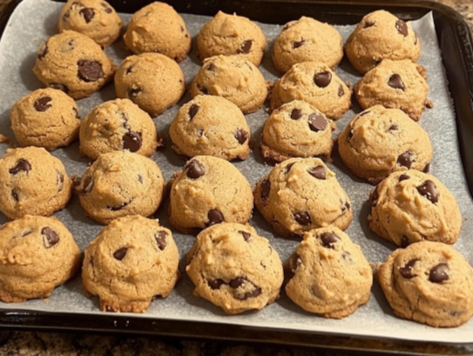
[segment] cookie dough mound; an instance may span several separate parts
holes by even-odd
[[[155,53],[145,53],[135,56],[130,56],[125,59],[120,66],[115,76],[115,88],[117,97],[122,98],[128,98],[153,117],[157,116],[178,102],[184,93],[185,89],[185,84],[184,75],[180,67],[176,62],[161,54]]]
[[[333,145],[332,134],[336,127],[332,120],[327,119],[323,113],[313,106],[304,101],[294,100],[276,109],[266,121],[263,130],[261,144],[261,149],[263,157],[268,164],[272,164],[281,162],[292,157],[319,157],[325,160],[330,160],[331,153]]]
[[[170,125],[169,132],[173,145],[173,149],[179,154],[189,157],[193,157],[197,155],[208,155],[225,159],[230,161],[236,159],[243,160],[247,158],[250,152],[249,141],[250,143],[250,129],[242,112],[235,104],[222,97],[206,95],[199,95],[189,102],[183,105]]]
[[[26,215],[35,215],[48,216],[55,212],[64,208],[72,196],[73,184],[67,173],[63,164],[60,160],[49,153],[43,148],[32,147],[8,149],[0,161],[0,211],[10,219],[18,219]]]
[[[287,294],[292,301],[307,311],[319,314],[327,318],[343,318],[355,312],[359,306],[365,304],[369,301],[373,279],[371,266],[364,256],[360,246],[352,242],[348,235],[336,227],[331,226],[312,230],[304,234],[303,239],[292,256],[285,264],[285,269],[290,273],[290,278],[285,288]]]
[[[184,21],[180,15],[170,5],[160,2],[154,2],[138,10],[132,17],[123,38],[127,48],[137,55],[146,52],[155,52],[160,53],[178,62],[184,61],[191,49],[191,38]]]
[[[366,109],[372,106],[381,105],[387,108],[396,108],[402,110],[414,120],[419,121],[426,106],[431,107],[432,103],[427,98],[429,88],[425,79],[426,74],[424,68],[408,60],[397,61],[387,60],[383,60],[378,66],[371,70],[355,85],[354,90],[357,99],[363,109]]]
[[[398,171],[391,174],[376,187],[370,194],[369,200],[371,207],[371,213],[368,219],[370,229],[383,238],[400,246],[404,247],[412,243],[425,240],[441,242],[448,244],[456,243],[462,224],[462,219],[460,211],[454,196],[438,179],[429,174],[414,170]]]
[[[59,32],[66,30],[72,30],[83,34],[91,38],[97,43],[103,47],[107,47],[114,43],[120,35],[120,32],[123,26],[123,22],[111,5],[103,0],[69,0],[61,9],[58,25]]]
[[[421,52],[421,44],[411,26],[410,22],[405,22],[392,14],[384,10],[379,10],[368,14],[362,19],[348,39],[345,45],[345,49],[348,59],[356,70],[363,74],[372,69],[384,59],[397,60],[409,59],[413,62],[417,61]]]
[[[262,215],[273,227],[278,235],[285,237],[301,237],[307,231],[317,228],[332,225],[344,230],[348,227],[352,219],[353,213],[350,200],[346,193],[340,185],[334,173],[318,158],[291,158],[274,167],[271,172],[257,183],[254,192],[255,205]]]
[[[397,249],[387,257],[386,262],[377,267],[377,278],[390,305],[397,316],[435,327],[455,327],[466,323],[473,314],[473,270],[466,259],[452,247],[438,242],[423,241],[411,245],[404,249]]]
[[[146,311],[155,296],[166,297],[170,295],[180,275],[178,270],[179,258],[178,250],[170,230],[159,225],[156,220],[148,219],[138,215],[117,218],[103,229],[85,250],[85,254],[82,272],[82,279],[84,290],[87,295],[98,295],[100,300],[100,307],[101,311],[130,312],[141,313]]]
[[[125,150],[143,155],[148,157],[153,154],[158,146],[162,146],[162,139],[159,138],[154,123],[149,115],[128,99],[116,99],[99,104],[83,120],[80,130],[80,149],[81,153],[95,160],[103,153],[107,153],[112,151]]]
[[[257,24],[245,17],[239,16],[235,14],[231,15],[219,11],[216,15],[201,28],[196,41],[198,58],[203,59],[217,55],[241,55],[256,66],[259,66],[262,60],[267,42],[264,34]]]
[[[125,216],[134,215],[150,216],[157,210],[163,198],[165,190],[165,182],[161,171],[156,163],[149,158],[126,150],[114,151],[100,155],[98,159],[87,169],[76,189],[79,196],[80,203],[88,216],[103,224],[108,224],[114,219]]]
[[[252,215],[253,199],[251,187],[246,178],[235,166],[223,159],[210,156],[196,156],[187,162],[182,171],[175,173],[170,191],[169,222],[174,228],[183,233],[196,234],[207,227],[224,222],[246,224]]]
[[[325,114],[328,118],[334,120],[338,119],[346,113],[352,105],[351,100],[352,91],[347,86],[328,65],[318,62],[304,62],[293,65],[289,71],[280,79],[275,84],[272,91],[270,101],[270,106],[271,110],[275,110],[283,104],[296,100],[302,100],[307,102],[315,107]]]
[[[272,248],[268,240],[258,235],[255,229],[250,226],[236,223],[224,223],[207,228],[197,235],[196,242],[187,255],[188,265],[185,270],[195,286],[194,295],[208,300],[217,306],[221,307],[227,314],[237,314],[249,310],[259,310],[278,299],[283,279],[283,269],[281,260],[276,250]]]
[[[83,34],[73,31],[66,30],[61,33],[50,37],[46,42],[42,44],[38,52],[33,72],[44,86],[62,90],[72,98],[77,99],[87,97],[98,91],[111,80],[115,72],[116,68],[112,61],[102,50],[100,46],[95,41]]]
[[[192,98],[198,95],[206,94],[224,97],[239,107],[244,114],[255,112],[262,106],[268,95],[268,90],[266,82],[262,74],[256,66],[243,57],[238,55],[230,56],[219,55],[205,59],[203,65],[193,80],[190,87],[190,93]]]
[[[13,105],[10,116],[13,131],[18,141],[21,146],[32,146],[43,147],[50,151],[62,146],[66,146],[77,139],[81,123],[76,102],[62,91],[50,88],[39,89],[23,97]]]
[[[21,219],[9,222],[3,225],[0,231],[0,299],[4,302],[12,302],[17,303],[32,299],[49,297],[55,288],[74,276],[80,266],[81,252],[72,235],[66,227],[58,219],[39,216],[24,215]]]
[[[379,104],[366,110],[355,116],[340,135],[338,142],[340,156],[347,167],[356,175],[367,179],[371,184],[376,184],[388,176],[393,171],[408,169],[414,169],[427,172],[432,158],[433,151],[429,136],[420,125],[413,121],[402,111],[398,109],[387,109]]]
[[[312,18],[303,16],[298,20],[289,22],[283,27],[281,32],[274,42],[272,57],[273,62],[277,70],[282,73],[286,72],[295,64],[310,61],[323,62],[333,70],[338,65],[343,57],[343,39],[337,30],[329,24],[320,22]]]

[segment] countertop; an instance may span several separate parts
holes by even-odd
[[[395,350],[422,354],[426,353],[456,355],[471,355],[472,347],[465,348],[452,346],[448,347],[434,344],[422,345],[411,343],[391,341],[359,340],[326,336],[318,336],[320,343],[324,348],[315,350],[310,348],[233,343],[222,341],[183,340],[161,337],[148,337],[137,335],[106,335],[82,333],[65,333],[10,330],[0,329],[0,356],[21,355],[49,356],[64,355],[70,356],[89,355],[101,355],[114,356],[139,355],[214,356],[254,356],[258,355],[291,356],[298,356],[347,355],[343,352],[334,350],[334,348],[353,348],[359,350],[360,355],[365,354],[364,350],[369,349],[395,351]],[[453,8],[463,15],[473,30],[473,0],[436,0]],[[0,0],[0,10],[6,4],[11,0]]]

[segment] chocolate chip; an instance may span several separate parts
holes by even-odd
[[[366,21],[363,26],[363,28],[367,28],[371,27],[375,25],[375,22],[373,21]]]
[[[49,49],[47,43],[45,43],[41,48],[37,55],[37,58],[41,60],[46,56],[49,51]]]
[[[189,109],[188,114],[190,118],[189,122],[190,121],[192,121],[195,116],[198,112],[200,108],[201,107],[196,104],[192,104]]]
[[[209,90],[205,87],[201,86],[203,85],[198,84],[197,86],[198,90],[204,94],[204,95],[208,95],[209,94]]]
[[[239,129],[235,132],[234,136],[237,140],[240,143],[238,144],[243,144],[247,141],[248,137],[248,133],[244,130],[243,129]]]
[[[223,214],[218,210],[216,209],[210,209],[207,215],[209,221],[206,224],[207,227],[221,223],[225,221]]]
[[[410,279],[416,276],[413,272],[413,268],[416,262],[420,260],[418,259],[411,259],[404,267],[400,267],[399,270],[400,273],[404,278],[409,279]]]
[[[406,174],[402,174],[401,176],[400,174],[399,181],[399,182],[409,179],[411,179],[409,178],[411,177]]]
[[[406,151],[406,152],[400,155],[397,160],[397,163],[399,163],[399,165],[409,168],[411,167],[413,161],[412,160],[412,153],[408,151]]]
[[[398,32],[404,36],[405,38],[408,34],[408,30],[407,25],[404,21],[399,19],[398,21],[397,19],[395,26]]]
[[[143,177],[142,176],[138,174],[137,177],[137,181],[138,179],[139,183],[143,184]]]
[[[95,13],[94,9],[90,8],[84,8],[79,11],[79,12],[84,18],[87,24],[88,23],[92,20],[93,16],[94,18]]]
[[[389,78],[388,85],[391,87],[395,89],[400,89],[404,91],[405,87],[405,86],[400,75],[398,74],[394,74]]]
[[[166,236],[167,238],[167,232],[165,231],[158,231],[155,235],[155,239],[160,250],[164,250],[167,245]]]
[[[323,72],[315,74],[314,79],[314,83],[319,87],[323,88],[327,87],[330,83],[332,78],[332,74],[330,72],[326,71],[327,72]]]
[[[294,217],[297,222],[301,225],[306,226],[311,224],[312,223],[310,214],[307,212],[301,212],[294,214]]]
[[[49,83],[49,87],[55,89],[60,90],[67,94],[69,90],[67,86],[63,84],[57,83]]]
[[[120,205],[118,206],[107,206],[108,209],[112,211],[118,211],[122,209],[128,205],[129,205],[130,202],[125,202]]]
[[[305,41],[306,40],[302,39],[299,41],[294,41],[293,44],[293,48],[296,49],[302,46],[305,42]]]
[[[12,196],[15,201],[18,202],[19,200],[18,193],[14,190],[12,190],[11,193]]]
[[[83,188],[81,192],[82,195],[88,194],[92,191],[94,184],[91,174],[83,178]]]
[[[260,187],[261,191],[261,198],[263,201],[267,199],[268,198],[270,194],[271,184],[269,180],[268,179],[264,179],[262,182]]]
[[[46,227],[41,230],[41,234],[43,237],[43,241],[44,245],[46,248],[50,248],[58,243],[60,239],[59,235],[53,230],[49,227]]]
[[[205,174],[205,170],[203,166],[196,160],[195,159],[191,161],[190,161],[187,166],[187,172],[186,174],[188,178],[193,179],[197,179],[201,177]]]
[[[103,72],[101,63],[98,62],[98,61],[80,60],[77,62],[78,68],[78,75],[80,79],[86,82],[94,82],[104,77],[104,73]]]
[[[297,120],[302,117],[303,114],[301,109],[296,108],[291,111],[290,118],[293,120]]]
[[[9,170],[9,173],[15,175],[22,171],[26,172],[27,175],[29,171],[30,171],[32,167],[28,161],[24,159],[20,159],[15,166]]]
[[[103,8],[105,12],[109,14],[112,13],[112,9],[111,8],[106,5],[108,4],[102,3],[101,2],[102,8]]]
[[[344,86],[340,85],[338,91],[338,96],[341,97],[343,96],[345,92],[343,87]]]
[[[333,232],[326,232],[321,235],[321,239],[324,247],[334,249],[334,245],[337,241],[341,240],[340,237]]]
[[[423,196],[425,197],[433,203],[437,203],[439,198],[439,193],[434,182],[430,180],[426,180],[422,185],[417,187],[418,192]]]
[[[242,234],[243,237],[246,242],[248,242],[250,240],[251,236],[251,234],[245,231],[239,230],[241,231],[237,231],[241,234]]]
[[[327,121],[324,116],[320,114],[313,113],[309,115],[308,120],[309,127],[312,131],[317,132],[325,130],[327,127]]]
[[[449,269],[447,263],[440,263],[432,268],[430,271],[429,276],[429,281],[430,281],[434,283],[441,283],[449,279],[449,274],[448,276]]]
[[[423,170],[424,173],[428,173],[430,170],[430,163],[427,163]]]
[[[405,235],[402,235],[401,240],[401,247],[405,248],[406,247],[410,244],[409,238]]]
[[[392,124],[389,128],[388,130],[390,131],[394,131],[399,129],[399,126],[396,124]]]
[[[346,212],[345,211],[350,209],[350,204],[347,202],[343,203],[342,201],[341,210],[342,212]]]
[[[123,137],[123,148],[128,150],[131,152],[135,152],[139,151],[142,146],[142,133],[140,132],[128,131]]]
[[[124,247],[117,250],[113,253],[113,257],[117,260],[122,261],[125,256],[126,256],[128,248],[126,247]]]
[[[134,65],[130,65],[130,66],[126,68],[125,73],[125,75],[127,75],[131,73],[133,71]]]
[[[207,280],[207,282],[210,288],[214,290],[219,289],[220,289],[221,285],[226,284],[224,280],[220,279],[215,279],[213,280]]]
[[[285,168],[285,173],[288,174],[291,170],[295,163],[296,162],[292,162],[288,164],[287,164]]]
[[[128,92],[128,96],[132,98],[136,98],[142,91],[143,89],[140,87],[133,87],[135,88],[131,88]]]
[[[238,297],[240,298],[238,299],[245,300],[249,298],[254,298],[260,295],[261,293],[261,288],[257,287],[252,291],[250,292],[246,292],[242,297]]]
[[[207,70],[212,72],[215,71],[216,67],[212,62],[210,62],[206,69]]]
[[[309,169],[308,172],[310,175],[320,180],[326,180],[326,171],[324,167],[322,166],[318,166]]]
[[[242,44],[238,52],[240,54],[246,54],[250,53],[250,52],[252,45],[253,40],[245,40]]]
[[[235,289],[241,286],[245,283],[245,278],[241,277],[237,277],[229,281],[230,288],[231,287]]]

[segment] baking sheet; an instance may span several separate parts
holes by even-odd
[[[371,299],[368,304],[358,309],[353,315],[341,320],[326,319],[304,311],[288,299],[283,290],[279,300],[260,311],[228,316],[209,302],[192,296],[192,284],[184,274],[169,298],[154,300],[145,314],[116,314],[116,319],[133,317],[247,325],[254,327],[274,328],[337,334],[351,336],[377,337],[451,343],[473,343],[473,320],[460,327],[451,329],[437,329],[395,317],[376,282],[373,286]],[[434,108],[426,110],[420,123],[429,134],[434,147],[434,155],[430,171],[449,188],[458,201],[463,218],[463,225],[459,239],[455,246],[473,265],[473,248],[468,232],[473,231],[473,203],[468,191],[458,150],[454,111],[441,61],[433,20],[430,14],[413,24],[423,46],[420,62],[428,71],[429,97],[434,103]],[[42,86],[31,71],[34,64],[37,50],[47,37],[56,33],[56,22],[62,4],[46,0],[25,0],[17,7],[6,28],[0,43],[0,77],[3,84],[0,88],[0,133],[13,138],[9,119],[10,109],[17,99]],[[341,184],[350,196],[354,211],[354,218],[347,231],[351,238],[361,246],[369,261],[373,263],[382,261],[395,247],[372,233],[367,226],[367,216],[369,212],[368,195],[373,186],[353,176],[335,155],[334,162],[327,165],[336,172]],[[0,309],[9,310],[19,309],[37,311],[102,315],[98,308],[98,299],[84,297],[79,276],[55,290],[48,300],[33,300],[18,304],[0,303]],[[65,209],[55,214],[70,229],[82,251],[103,227],[85,216],[75,196]],[[258,147],[261,130],[268,113],[263,109],[246,117],[252,131],[253,152],[246,161],[234,163],[247,178],[252,185],[273,168],[264,165]],[[168,138],[166,148],[155,153],[152,157],[162,169],[166,181],[185,164],[172,150],[168,136],[168,128],[180,105],[191,99],[187,92],[179,104],[153,120],[159,132]],[[284,262],[292,253],[299,242],[275,236],[272,229],[256,211],[251,223],[261,235],[269,238]],[[78,142],[69,147],[51,152],[63,161],[69,174],[80,176],[86,171],[88,160],[79,156]],[[77,101],[82,118],[97,104],[115,98],[113,83],[92,97]],[[174,232],[174,236],[179,248],[181,259],[181,272],[185,267],[185,255],[194,242],[194,237]],[[180,64],[189,85],[201,62],[195,57],[195,48],[189,58]],[[210,17],[182,14],[193,38]],[[360,78],[345,59],[336,71],[342,79],[353,84]],[[123,49],[123,41],[105,50],[118,66],[129,53]],[[266,79],[273,81],[278,77],[271,63],[268,46],[264,61],[260,68]],[[281,25],[260,24],[268,39],[272,40],[280,33]],[[336,136],[360,108],[356,105],[337,123]],[[156,215],[162,225],[169,227],[166,215],[167,200]],[[355,26],[337,26],[345,41]],[[4,153],[7,145],[1,144],[0,154]],[[126,24],[131,15],[122,14]],[[7,220],[0,213],[0,224]]]

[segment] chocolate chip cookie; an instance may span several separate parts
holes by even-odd
[[[220,11],[215,16],[202,27],[197,36],[196,44],[198,57],[202,60],[217,55],[241,55],[256,66],[259,66],[262,60],[267,42],[265,36],[259,26],[247,18],[234,13],[230,15]]]
[[[330,119],[337,120],[346,113],[352,105],[351,100],[352,91],[348,87],[329,66],[320,62],[304,62],[293,65],[289,71],[280,79],[275,84],[272,91],[270,99],[270,106],[271,110],[275,110],[283,104],[296,100],[304,100],[318,109]]]
[[[26,215],[20,219],[5,223],[0,229],[0,298],[3,302],[14,303],[24,302],[29,299],[49,297],[55,288],[74,276],[80,266],[81,252],[72,235],[62,222],[52,217],[47,217]]]
[[[344,230],[348,227],[352,219],[353,213],[350,200],[346,193],[340,185],[334,173],[319,158],[291,158],[274,167],[268,175],[260,179],[254,190],[255,205],[262,215],[273,227],[278,235],[285,237],[301,237],[307,231],[317,228],[332,225]]]
[[[178,102],[184,93],[185,89],[185,84],[184,75],[179,65],[174,61],[164,55],[157,53],[145,53],[138,55],[130,56],[125,59],[120,66],[115,76],[115,88],[117,97],[122,98],[128,98],[153,117],[157,116]]]
[[[236,159],[243,160],[247,158],[250,152],[250,129],[242,112],[235,104],[222,97],[206,95],[199,95],[192,100],[181,107],[170,125],[169,132],[173,144],[173,148],[178,154],[193,157],[197,155],[209,155],[225,159],[230,161]]]
[[[268,90],[266,82],[262,74],[256,66],[242,56],[235,55],[231,56],[219,55],[205,59],[203,65],[193,80],[190,87],[190,93],[193,98],[198,95],[212,95],[224,97],[239,107],[244,114],[255,112],[262,106],[268,94]]]
[[[348,235],[334,226],[330,226],[309,231],[304,234],[303,239],[296,251],[286,263],[285,268],[289,275],[289,280],[285,287],[286,292],[290,299],[305,310],[322,315],[327,318],[343,318],[355,312],[360,305],[366,304],[369,300],[373,279],[371,266],[363,254],[361,247],[352,242]]]
[[[151,159],[128,150],[121,150],[102,154],[85,172],[76,188],[80,202],[87,215],[103,224],[108,224],[114,219],[125,216],[134,215],[150,216],[157,210],[162,201],[165,190],[165,182],[159,166]]]
[[[185,270],[195,286],[193,295],[204,298],[223,309],[228,314],[237,314],[249,310],[259,310],[278,299],[283,279],[283,266],[277,251],[273,249],[267,239],[258,235],[255,229],[250,226],[236,223],[225,223],[209,227],[198,234],[194,245],[187,255],[188,265]]]
[[[171,225],[180,232],[191,234],[196,234],[207,227],[224,222],[233,222],[245,224],[252,217],[253,199],[251,187],[244,175],[234,166],[226,160],[217,157],[207,156],[196,156],[187,162],[182,171],[174,174],[170,191],[169,220]]]
[[[414,169],[428,172],[433,151],[429,136],[418,123],[411,120],[409,116],[399,109],[387,109],[380,105],[375,105],[355,116],[340,135],[338,141],[339,153],[346,166],[356,175],[366,179],[373,184],[377,184],[395,170]]]
[[[62,162],[57,158],[48,153],[45,148],[31,147],[8,149],[0,161],[0,205],[0,211],[10,219],[18,219],[26,215],[37,215],[48,216],[55,212],[64,208],[72,195],[73,186],[72,181],[69,177]]]
[[[155,151],[157,147],[163,145],[162,139],[159,138],[154,123],[149,115],[128,99],[116,99],[110,101],[104,102],[96,106],[83,120],[80,130],[80,149],[81,153],[95,160],[103,153],[120,150],[126,150],[146,156],[151,156]]]
[[[72,98],[77,99],[88,97],[99,90],[113,78],[116,68],[112,61],[102,50],[100,46],[95,41],[83,34],[73,31],[66,30],[61,33],[50,37],[39,49],[33,71],[40,81],[44,86],[62,90]]]
[[[349,60],[355,69],[363,74],[372,69],[384,59],[397,60],[409,59],[413,62],[417,61],[421,52],[421,44],[417,36],[413,30],[409,21],[406,22],[392,14],[384,10],[379,10],[368,14],[362,19],[348,39],[345,45],[345,51]]]
[[[91,38],[97,43],[102,46],[107,47],[114,43],[118,38],[123,26],[123,22],[114,9],[109,3],[103,0],[69,0],[62,8],[59,16],[58,25],[59,32],[66,30],[72,30],[83,34]]]
[[[264,124],[261,143],[261,149],[263,157],[268,164],[278,163],[292,157],[319,157],[325,160],[330,160],[331,153],[333,145],[332,134],[336,127],[332,120],[326,118],[324,114],[315,107],[304,101],[299,100],[295,100],[285,104],[273,111],[271,115]]]
[[[76,102],[62,91],[50,88],[39,89],[23,97],[14,104],[11,110],[10,116],[12,129],[18,142],[21,146],[32,146],[43,147],[50,151],[62,146],[66,146],[77,139],[81,122]]]
[[[272,61],[278,71],[282,73],[286,72],[295,64],[310,61],[320,62],[324,63],[334,70],[341,60],[343,56],[343,39],[337,30],[332,26],[309,17],[302,16],[300,19],[286,23],[282,28],[281,32],[274,42],[272,53]]]
[[[414,170],[394,171],[370,193],[369,201],[371,206],[371,213],[368,218],[370,229],[383,238],[400,246],[404,247],[412,243],[425,240],[442,242],[448,244],[455,243],[459,235],[462,223],[461,213],[454,196],[437,178],[429,174]]]
[[[427,98],[429,88],[425,79],[426,75],[425,71],[423,67],[408,60],[394,61],[387,59],[381,62],[378,66],[366,73],[364,77],[355,85],[354,90],[357,99],[363,109],[376,105],[381,105],[388,108],[396,108],[402,110],[414,120],[419,121],[426,106],[432,108],[432,104]]]
[[[160,53],[178,62],[183,61],[191,49],[191,38],[184,21],[180,15],[169,5],[165,3],[156,1],[142,8],[133,15],[127,27],[126,33],[123,36],[126,47],[134,53],[139,54],[146,52],[153,52]]]
[[[82,281],[85,293],[89,295],[98,295],[100,299],[100,307],[102,311],[129,312],[142,313],[146,310],[155,296],[166,297],[170,295],[180,275],[178,269],[179,257],[178,250],[170,230],[159,225],[157,220],[148,219],[138,215],[117,218],[103,229],[85,250],[85,254],[82,272]]]
[[[473,269],[465,258],[452,247],[438,242],[422,241],[411,245],[404,249],[396,249],[377,269],[377,278],[390,305],[397,316],[435,327],[455,327],[467,322],[473,314]]]

